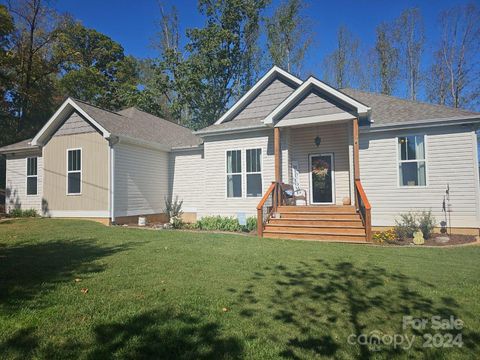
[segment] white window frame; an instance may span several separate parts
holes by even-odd
[[[83,181],[83,152],[82,148],[68,148],[66,151],[66,175],[67,173],[66,180],[66,195],[69,196],[77,196],[82,195],[83,187],[82,185]],[[74,151],[76,150],[80,150],[80,159],[81,157],[80,166],[80,170],[74,170],[70,171],[68,166],[68,162],[69,158],[68,155],[69,151]],[[69,176],[67,176],[71,173],[80,173],[80,192],[78,193],[69,193],[68,184],[68,180]]]
[[[428,168],[429,170],[428,161],[428,138],[426,134],[418,133],[413,134],[408,134],[398,135],[395,139],[396,158],[397,178],[397,188],[408,189],[418,189],[427,188],[429,183]],[[424,159],[405,160],[401,160],[401,155],[399,145],[399,138],[400,138],[409,136],[423,136],[424,142]],[[403,163],[408,163],[414,162],[418,163],[423,161],[425,164],[425,185],[403,185],[400,176],[400,165]]]
[[[225,150],[225,160],[224,164],[225,174],[224,178],[225,180],[225,198],[230,200],[233,199],[240,199],[244,198],[245,193],[244,188],[244,184],[243,180],[244,176],[243,171],[244,173],[243,158],[244,158],[242,149],[235,148],[233,149],[229,149]],[[240,197],[233,197],[228,196],[228,181],[227,177],[230,175],[240,175],[241,177],[241,191],[242,193]],[[240,151],[240,170],[239,174],[238,172],[232,173],[234,172],[228,172],[228,152],[237,152],[235,151]]]
[[[245,197],[248,198],[261,198],[263,195],[263,149],[260,147],[256,147],[252,148],[248,148],[244,149],[245,151]],[[248,172],[247,159],[247,151],[251,151],[252,150],[260,150],[260,172]],[[261,183],[261,188],[260,195],[258,196],[248,196],[247,192],[248,186],[248,175],[256,175],[254,174],[258,174],[260,175]]]
[[[32,156],[34,157],[27,157],[26,160],[26,185],[25,190],[26,196],[38,196],[38,157]],[[35,194],[28,194],[28,178],[36,178],[37,185]],[[28,175],[28,163],[29,159],[36,159],[36,175]]]

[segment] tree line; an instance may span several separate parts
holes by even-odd
[[[132,106],[195,129],[210,125],[223,114],[230,105],[252,86],[265,70],[275,64],[297,75],[305,76],[305,60],[316,39],[308,13],[308,4],[303,0],[283,0],[266,16],[272,5],[269,0],[198,0],[198,13],[205,21],[201,28],[187,28],[185,33],[180,32],[179,20],[181,16],[175,7],[166,8],[160,2],[158,28],[154,43],[159,55],[150,59],[139,59],[126,55],[122,46],[104,34],[86,27],[70,15],[58,13],[47,0],[14,0],[0,6],[0,90],[2,94],[0,105],[0,146],[33,136],[48,119],[67,95],[113,111]],[[479,104],[479,75],[480,17],[478,8],[474,3],[447,9],[438,15],[440,42],[431,45],[426,37],[421,13],[417,8],[407,9],[392,22],[377,25],[375,44],[363,46],[358,37],[345,26],[338,28],[335,49],[321,61],[322,79],[336,87],[351,87],[388,94],[399,94],[400,89],[406,89],[404,97],[457,107],[476,108]],[[433,48],[429,64],[425,63],[425,54]]]

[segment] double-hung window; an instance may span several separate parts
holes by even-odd
[[[227,191],[227,198],[238,198],[242,197],[242,161],[241,150],[228,150],[226,156],[226,169]]]
[[[37,157],[30,157],[28,158],[27,159],[27,187],[26,191],[27,195],[37,195],[38,191],[37,186],[38,182],[37,167]]]
[[[82,169],[82,158],[81,160],[82,153],[81,149],[72,149],[67,151],[67,194],[72,195],[77,194],[81,194]]]
[[[246,183],[247,181],[246,191],[247,197],[262,197],[262,184],[261,161],[261,149],[246,149]]]
[[[426,186],[426,163],[425,140],[425,135],[414,135],[410,136],[398,137],[399,181],[400,186]]]

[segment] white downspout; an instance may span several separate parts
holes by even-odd
[[[110,214],[111,224],[115,224],[114,198],[114,177],[115,171],[114,160],[115,160],[114,156],[115,156],[113,144],[110,147]]]
[[[118,138],[114,137],[110,137],[109,141],[110,145],[109,157],[110,173],[109,193],[110,211],[110,218],[111,224],[115,224],[115,209],[114,205],[115,205],[114,199],[115,187],[115,152],[114,145],[118,143]]]

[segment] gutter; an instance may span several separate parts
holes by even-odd
[[[466,125],[474,123],[480,122],[480,115],[474,115],[472,116],[467,116],[447,118],[433,119],[413,121],[392,123],[391,124],[379,125],[375,126],[375,125],[369,127],[365,126],[360,126],[360,132],[380,132],[394,130],[411,129],[415,128],[430,127],[451,126],[456,125]]]
[[[198,150],[203,149],[203,142],[202,144],[189,146],[184,146],[172,147],[171,150],[173,152],[189,151],[194,150]]]
[[[160,144],[161,143],[152,142],[141,140],[127,136],[121,135],[111,135],[110,138],[117,138],[119,143],[130,144],[139,146],[168,152],[171,151],[171,147]]]
[[[195,135],[197,135],[203,137],[213,136],[220,135],[236,133],[248,132],[254,130],[265,130],[272,129],[272,127],[263,124],[261,125],[256,125],[248,126],[240,128],[225,129],[213,130],[200,130],[193,133]]]

